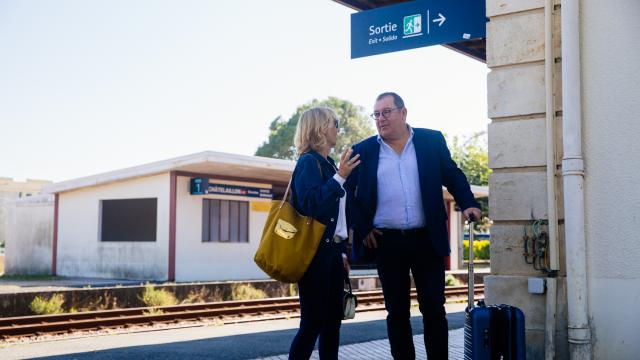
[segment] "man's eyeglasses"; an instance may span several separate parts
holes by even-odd
[[[389,117],[392,111],[402,109],[402,107],[398,107],[394,108],[386,108],[381,111],[374,111],[370,116],[373,120],[380,118],[381,116],[385,118],[386,119]]]

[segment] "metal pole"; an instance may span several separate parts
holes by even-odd
[[[469,227],[469,243],[468,278],[468,309],[472,309],[474,302],[474,263],[473,265],[474,258],[473,249],[474,235],[473,231],[474,225],[473,219],[470,219],[468,223]]]

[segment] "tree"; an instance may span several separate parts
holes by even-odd
[[[491,171],[488,165],[487,135],[484,130],[463,138],[456,136],[449,138],[447,136],[447,142],[453,159],[461,170],[465,173],[470,184],[484,186],[488,186],[488,178]],[[477,226],[482,232],[487,232],[490,226],[491,221],[488,217],[488,198],[477,199],[481,205],[483,222]]]
[[[488,186],[488,177],[492,170],[488,166],[488,153],[487,148],[486,131],[474,133],[470,136],[462,138],[456,136],[446,139],[453,159],[459,167],[465,174],[470,184],[484,186]]]
[[[333,97],[329,97],[328,99],[320,101],[315,99],[308,103],[298,107],[293,115],[287,120],[279,116],[272,121],[269,128],[270,132],[268,140],[263,143],[257,150],[254,155],[284,159],[295,159],[297,155],[293,142],[296,127],[301,114],[306,110],[312,107],[319,106],[323,106],[331,108],[336,112],[340,120],[341,131],[336,145],[334,151],[331,155],[336,161],[339,160],[340,154],[350,146],[372,135],[374,131],[371,120],[365,114],[363,108],[348,101]]]

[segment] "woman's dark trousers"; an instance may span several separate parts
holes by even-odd
[[[300,327],[291,345],[288,359],[309,359],[314,348],[317,339],[320,338],[318,347],[320,359],[327,360],[338,358],[339,337],[342,314],[342,294],[344,286],[344,270],[339,245],[332,241],[326,242],[322,239],[318,250],[305,274],[298,284],[301,312]]]

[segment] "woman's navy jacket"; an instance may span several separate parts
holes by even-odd
[[[326,158],[314,151],[309,151],[299,157],[293,173],[291,202],[294,208],[302,215],[312,217],[326,226],[321,243],[332,243],[336,229],[338,218],[340,197],[345,196],[345,191],[333,177],[336,172],[334,161],[330,158]],[[346,245],[344,240],[341,244],[343,253],[346,253]]]

